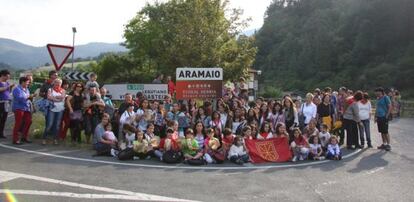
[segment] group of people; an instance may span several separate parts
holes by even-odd
[[[66,134],[69,128],[72,142],[81,142],[81,134],[83,130],[88,144],[91,138],[96,155],[111,155],[121,159],[142,159],[155,158],[168,163],[175,163],[183,160],[191,164],[221,163],[227,159],[237,164],[249,162],[249,152],[245,144],[246,139],[266,140],[273,138],[281,138],[289,147],[293,155],[292,161],[330,159],[341,160],[341,148],[346,137],[346,149],[356,149],[366,147],[372,148],[370,133],[371,105],[368,93],[359,91],[354,92],[342,86],[337,92],[329,88],[315,89],[313,93],[307,93],[305,101],[296,96],[288,95],[279,100],[265,100],[261,98],[249,102],[246,93],[244,78],[235,83],[234,88],[225,87],[221,98],[203,101],[194,99],[174,101],[174,90],[171,78],[168,79],[170,95],[166,95],[164,100],[149,100],[140,92],[134,95],[127,93],[123,102],[116,108],[106,93],[106,89],[97,83],[97,75],[92,75],[85,85],[81,82],[68,83],[59,79],[56,71],[50,71],[49,78],[41,88],[39,94],[43,98],[34,102],[33,98],[37,94],[30,94],[28,87],[32,80],[30,76],[20,78],[18,87],[14,87],[7,82],[10,74],[6,69],[0,72],[0,86],[1,132],[3,132],[7,106],[11,99],[9,93],[13,93],[12,109],[15,114],[15,125],[13,131],[13,144],[31,143],[28,136],[34,105],[45,115],[45,127],[42,144],[48,144],[48,140],[51,136],[54,144],[59,144],[59,140],[66,138]],[[377,149],[391,150],[388,130],[388,121],[391,117],[392,105],[390,97],[385,94],[384,89],[378,87],[375,91],[377,99],[374,119],[377,123],[383,142]],[[160,83],[162,79],[160,75],[153,83]]]

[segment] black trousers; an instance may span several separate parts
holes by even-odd
[[[7,120],[8,116],[8,112],[5,111],[5,103],[0,103],[0,136],[4,136],[4,132],[5,124]]]
[[[344,127],[346,131],[347,141],[347,146],[353,146],[351,145],[359,146],[359,134],[358,125],[356,121],[347,119],[344,119]]]

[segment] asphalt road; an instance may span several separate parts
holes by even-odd
[[[342,161],[329,161],[314,165],[292,163],[284,164],[268,164],[261,168],[248,165],[239,169],[231,164],[226,164],[223,169],[216,169],[212,167],[204,169],[190,169],[185,166],[157,167],[149,167],[144,165],[165,166],[154,161],[144,162],[120,162],[109,157],[92,158],[90,150],[61,146],[49,146],[43,147],[38,144],[24,145],[16,147],[10,144],[10,139],[0,142],[0,201],[8,201],[5,191],[10,190],[18,201],[127,201],[181,201],[185,200],[204,201],[413,201],[414,195],[412,189],[414,185],[414,137],[414,119],[399,119],[392,122],[390,126],[393,150],[389,152],[373,149],[366,149]],[[373,146],[379,145],[380,141],[376,128],[372,125]]]

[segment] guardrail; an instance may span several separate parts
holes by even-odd
[[[400,109],[400,115],[403,117],[414,117],[414,101],[409,101],[403,100],[399,103],[401,104]],[[397,112],[395,115],[398,115],[398,110],[394,110]]]

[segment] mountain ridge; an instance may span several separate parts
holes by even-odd
[[[12,39],[4,38],[0,38],[0,62],[8,65],[15,69],[28,69],[40,66],[42,66],[46,63],[51,63],[51,60],[47,50],[46,46],[37,47],[25,44]],[[128,50],[118,43],[92,42],[87,44],[81,45],[75,45],[75,52],[74,58],[80,58],[95,57],[102,53],[109,52],[124,52]]]

